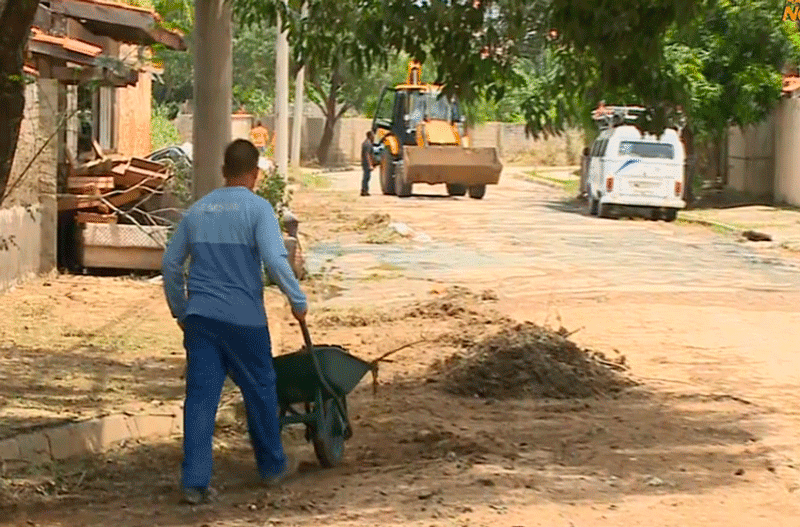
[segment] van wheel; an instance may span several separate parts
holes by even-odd
[[[589,191],[588,200],[588,211],[590,215],[594,216],[598,216],[598,201],[595,199],[593,194]]]
[[[608,219],[613,218],[612,213],[611,206],[608,204],[599,203],[598,201],[597,208],[597,213],[600,218],[604,218]]]
[[[665,210],[663,215],[664,221],[668,222],[672,222],[676,220],[677,216],[678,209],[672,208],[670,208]]]

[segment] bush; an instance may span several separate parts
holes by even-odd
[[[291,198],[291,190],[288,188],[286,180],[278,174],[277,169],[273,168],[270,172],[265,174],[255,190],[256,194],[264,198],[271,203],[277,214],[283,228],[283,216],[288,211]]]
[[[171,109],[165,105],[157,105],[152,108],[151,115],[151,146],[152,150],[157,150],[168,146],[180,144],[181,140],[180,135],[177,129],[170,119]]]

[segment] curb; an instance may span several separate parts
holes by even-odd
[[[741,232],[742,229],[726,224],[709,220],[706,220],[689,216],[688,217],[684,214],[679,214],[678,218],[679,220],[687,223],[691,223],[708,227],[715,227],[723,229],[730,232]]]
[[[183,433],[183,414],[182,407],[177,405],[167,405],[140,415],[134,415],[128,412],[114,414],[15,436],[0,441],[0,463],[8,465],[19,464],[42,464],[78,456],[102,453],[125,441],[141,439],[151,439]]]

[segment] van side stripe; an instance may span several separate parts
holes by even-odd
[[[616,173],[619,173],[626,168],[631,165],[640,162],[640,160],[638,159],[632,159],[627,161],[618,169],[617,169]]]

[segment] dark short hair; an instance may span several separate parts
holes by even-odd
[[[223,175],[227,178],[233,178],[245,175],[258,168],[259,153],[255,146],[248,140],[244,139],[237,139],[230,143],[225,150],[224,156]]]
[[[372,130],[368,130],[366,133],[366,136],[370,138],[375,136]]]
[[[260,120],[256,120],[255,125],[258,127],[260,127],[262,124]]]

